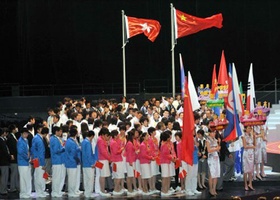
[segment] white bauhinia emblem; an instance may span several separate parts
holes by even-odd
[[[139,24],[142,26],[142,30],[145,31],[147,31],[149,33],[152,28],[153,27],[148,26],[147,23],[143,23],[145,24]]]

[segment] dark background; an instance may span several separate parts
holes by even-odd
[[[246,86],[250,63],[254,65],[254,76],[256,85],[264,84],[273,81],[275,77],[279,77],[280,19],[279,11],[280,7],[280,0],[199,0],[143,0],[139,1],[133,0],[0,0],[0,56],[1,64],[0,83],[36,84],[105,83],[122,82],[122,35],[121,10],[124,10],[126,15],[141,18],[148,18],[158,20],[162,27],[158,37],[153,44],[143,35],[138,35],[130,39],[126,47],[126,60],[127,82],[140,82],[146,79],[167,79],[171,82],[171,51],[170,2],[177,9],[192,15],[204,18],[219,13],[223,14],[223,29],[211,28],[189,36],[178,39],[175,52],[176,86],[180,85],[179,57],[178,53],[182,53],[185,71],[190,71],[195,84],[206,83],[211,83],[213,65],[217,63],[217,74],[219,67],[221,53],[224,49],[227,63],[234,62],[236,67],[239,80]]]

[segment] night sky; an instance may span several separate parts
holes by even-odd
[[[161,24],[161,32],[153,44],[143,35],[138,35],[130,39],[126,47],[126,60],[127,82],[142,82],[146,79],[168,79],[171,85],[171,51],[170,2],[177,9],[189,14],[204,18],[221,12],[223,16],[223,29],[212,28],[178,39],[175,51],[176,86],[179,87],[180,76],[179,65],[179,53],[182,53],[185,71],[190,71],[195,85],[202,83],[211,83],[213,65],[216,64],[218,73],[221,53],[224,49],[227,63],[234,62],[236,67],[239,80],[246,86],[250,63],[253,63],[256,89],[262,84],[273,81],[275,77],[279,78],[280,29],[279,0],[172,0],[82,0],[0,0],[0,36],[1,64],[0,83],[37,84],[114,83],[122,83],[122,37],[121,10],[124,10],[126,15],[141,18],[148,18],[158,20]]]

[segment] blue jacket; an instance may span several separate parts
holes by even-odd
[[[198,164],[198,148],[195,144],[193,154],[193,164]]]
[[[81,151],[78,145],[74,139],[72,138],[68,138],[66,142],[65,149],[65,167],[68,168],[77,168],[77,165],[81,163],[80,158]]]
[[[31,149],[32,159],[38,158],[39,160],[39,165],[41,166],[45,166],[45,147],[42,136],[39,135],[41,134],[36,134],[32,140],[32,145]]]
[[[94,165],[98,159],[98,153],[97,146],[96,144],[95,150],[95,154],[93,154],[92,147],[92,145],[90,141],[89,142],[88,138],[87,138],[83,140],[81,145],[82,149],[82,167],[85,168],[89,168],[93,166],[91,165]]]
[[[57,136],[53,135],[55,136],[51,136],[50,141],[50,147],[51,157],[51,161],[53,165],[60,165],[64,163],[65,149],[62,144],[60,141],[60,140]]]
[[[17,158],[18,166],[29,166],[29,155],[28,157],[29,149],[28,140],[21,137],[20,137],[17,143]]]

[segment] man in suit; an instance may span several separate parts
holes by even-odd
[[[4,128],[5,129],[0,128],[0,167],[1,176],[0,183],[0,195],[7,195],[8,191],[7,185],[8,185],[9,168],[11,156],[7,145],[6,144],[6,137],[8,133],[8,129]]]
[[[15,124],[11,124],[8,128],[9,130],[9,134],[7,138],[7,145],[9,149],[11,155],[10,166],[10,172],[11,170],[10,179],[10,188],[9,192],[14,192],[19,191],[19,175],[18,171],[17,154],[17,144],[18,140],[16,137],[17,132],[18,134],[18,129]]]

